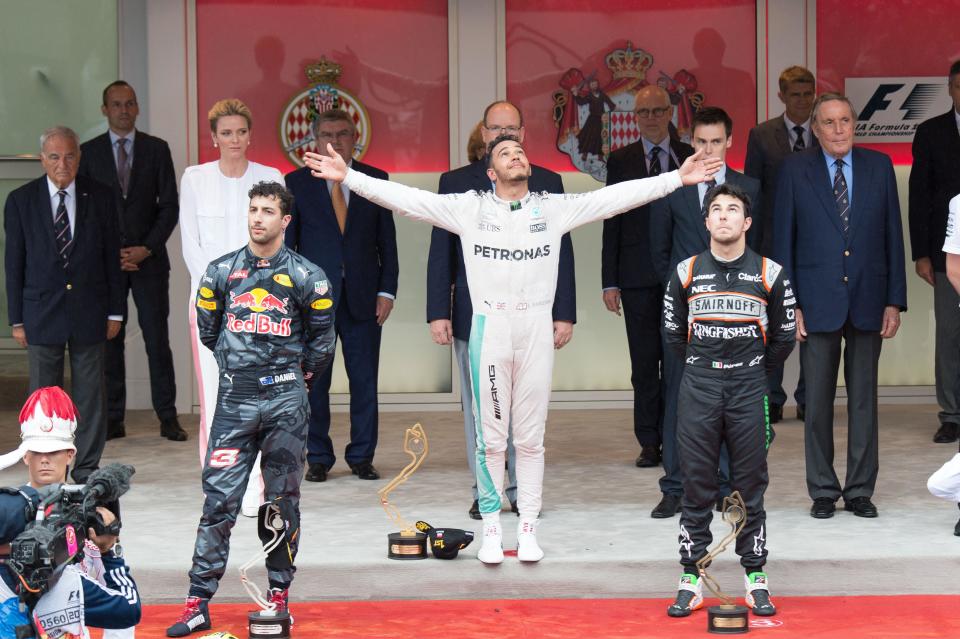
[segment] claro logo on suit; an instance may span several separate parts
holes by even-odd
[[[924,121],[951,109],[952,102],[948,94],[946,77],[885,77],[881,78],[845,78],[845,94],[860,111],[856,125],[855,134],[857,142],[912,142],[916,128]]]

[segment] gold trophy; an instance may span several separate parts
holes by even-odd
[[[402,484],[418,469],[427,456],[429,449],[427,438],[422,425],[418,423],[405,430],[403,449],[412,459],[400,472],[397,476],[378,492],[381,505],[389,518],[399,527],[401,531],[388,534],[388,559],[423,559],[427,557],[427,534],[420,532],[403,518],[396,506],[390,503],[388,499],[389,493]]]
[[[711,550],[697,562],[700,578],[712,594],[721,600],[721,605],[708,607],[708,632],[722,634],[746,633],[749,629],[748,620],[748,608],[734,603],[734,598],[723,592],[718,583],[707,572],[707,568],[717,556],[723,553],[730,544],[734,542],[746,523],[746,506],[738,490],[724,498],[722,506],[722,519],[731,526],[731,531]]]

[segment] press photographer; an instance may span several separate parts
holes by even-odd
[[[106,628],[105,639],[134,636],[132,627],[139,622],[141,613],[140,597],[117,543],[120,526],[118,498],[128,490],[133,467],[112,464],[91,474],[85,486],[66,485],[67,470],[75,455],[76,409],[68,395],[58,387],[40,388],[29,397],[20,414],[21,443],[17,450],[0,457],[0,470],[22,460],[28,469],[29,483],[16,488],[0,488],[0,639],[41,636],[87,636],[86,627]]]

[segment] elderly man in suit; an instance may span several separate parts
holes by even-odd
[[[372,464],[378,437],[377,381],[382,326],[390,315],[397,292],[399,272],[396,232],[392,212],[350,192],[341,184],[313,179],[306,167],[285,175],[286,186],[294,195],[293,219],[286,229],[286,245],[321,267],[327,275],[336,305],[336,332],[339,339],[350,388],[350,441],[345,451],[345,458],[353,474],[364,480],[379,480],[379,473]],[[310,393],[311,412],[308,439],[306,481],[325,482],[336,457],[329,433],[330,423],[329,390],[332,378],[331,366],[314,383]],[[351,159],[358,134],[352,116],[343,110],[334,109],[322,112],[312,124],[318,147],[325,153],[329,143],[356,170],[381,179],[389,177],[384,171]]]
[[[652,467],[660,464],[663,444],[667,447],[668,459],[659,485],[664,497],[650,515],[655,518],[672,518],[679,509],[682,488],[677,465],[670,465],[677,458],[670,450],[675,442],[666,442],[661,433],[665,422],[675,423],[677,414],[664,412],[661,379],[662,350],[660,320],[664,280],[657,274],[652,258],[649,237],[650,207],[646,205],[622,215],[606,219],[603,223],[601,269],[603,302],[608,310],[619,315],[622,302],[632,371],[631,382],[634,392],[634,432],[642,451],[636,460],[637,467]],[[668,129],[672,110],[669,94],[660,87],[649,85],[637,92],[635,106],[641,139],[610,154],[607,163],[607,185],[656,175],[677,169],[694,150],[688,145],[670,138]]]
[[[135,92],[128,83],[118,79],[104,89],[101,110],[108,120],[109,131],[82,144],[79,174],[94,179],[112,188],[121,241],[120,258],[124,286],[123,299],[132,291],[148,359],[152,404],[159,420],[161,436],[174,441],[186,441],[187,435],[177,420],[175,375],[168,333],[170,264],[166,249],[166,243],[177,224],[179,207],[175,173],[168,143],[135,128],[139,109]],[[125,436],[124,420],[126,404],[125,371],[125,331],[123,325],[118,335],[107,341],[105,348],[107,396],[107,439]],[[124,327],[127,318],[124,303]]]
[[[887,155],[853,146],[856,113],[846,96],[827,92],[815,101],[812,113],[813,130],[821,147],[793,154],[783,161],[777,186],[774,259],[783,265],[795,286],[797,339],[801,344],[801,359],[808,378],[805,430],[806,473],[808,492],[813,501],[811,517],[832,518],[838,497],[843,496],[845,509],[861,517],[876,517],[878,513],[872,499],[879,467],[877,398],[878,364],[883,339],[895,337],[907,304],[903,241],[898,196],[892,163]],[[833,417],[841,345],[843,349],[848,401],[848,443],[846,479],[842,488],[834,469]]]
[[[106,436],[103,342],[116,336],[121,328],[123,308],[119,237],[113,196],[108,188],[91,179],[76,175],[81,155],[77,133],[59,125],[46,130],[41,137],[41,164],[47,174],[11,192],[5,204],[4,218],[6,238],[5,269],[9,320],[13,338],[28,351],[31,390],[47,386],[64,386],[64,353],[69,350],[73,397],[79,412],[73,480],[81,484],[98,467]]]
[[[755,224],[751,232],[760,239],[753,247],[760,255],[771,256],[773,249],[774,213],[774,197],[779,169],[783,159],[793,153],[820,145],[811,130],[811,111],[815,96],[815,76],[807,69],[800,66],[791,66],[780,73],[778,97],[785,107],[783,114],[759,124],[749,132],[744,173],[761,181],[761,192],[766,196],[754,217]],[[770,396],[770,416],[772,424],[782,420],[783,406],[787,397],[782,385],[783,377],[783,364],[773,370],[769,378]],[[797,417],[802,420],[804,416],[805,396],[803,371],[802,366],[794,395],[797,405]]]
[[[709,249],[710,236],[704,223],[703,204],[707,191],[713,186],[727,183],[737,186],[750,201],[751,208],[758,207],[761,202],[759,181],[736,171],[725,164],[714,176],[712,182],[683,187],[650,205],[650,249],[656,273],[665,287],[679,262]],[[664,395],[663,399],[665,416],[662,432],[662,451],[664,472],[669,477],[682,479],[676,440],[676,421],[678,393],[685,363],[677,357],[676,353],[665,345],[663,359]],[[732,145],[733,121],[723,109],[716,107],[704,107],[695,113],[691,125],[693,149],[704,152],[704,158],[719,158],[725,162],[726,152]],[[728,477],[728,458],[725,446],[721,451],[722,493],[729,494]],[[748,232],[747,237],[756,245],[757,238]]]
[[[433,341],[441,345],[453,344],[459,371],[467,457],[473,481],[473,501],[468,513],[471,518],[481,520],[476,479],[476,433],[471,393],[468,347],[473,312],[466,277],[463,254],[459,237],[444,229],[433,227],[427,269],[427,317]],[[569,233],[561,239],[559,271],[556,296],[553,308],[555,348],[561,348],[570,341],[576,319],[576,297],[573,249]],[[517,106],[507,101],[497,101],[487,106],[480,128],[484,148],[501,134],[512,134],[523,140],[525,131],[522,114]],[[494,190],[487,172],[486,158],[440,175],[439,194],[463,193],[473,190],[480,192]],[[559,174],[531,164],[530,191],[564,193],[563,184]],[[513,512],[518,514],[515,454],[512,436],[508,440],[507,454],[508,482],[505,491]]]
[[[957,441],[960,428],[960,307],[960,298],[947,279],[945,254],[943,249],[950,200],[960,193],[960,59],[951,65],[948,80],[948,90],[954,104],[949,112],[926,121],[917,128],[913,143],[913,161],[909,185],[909,219],[912,253],[917,274],[934,288],[935,338],[935,370],[937,401],[941,408],[939,415],[940,425],[933,438],[938,444]]]

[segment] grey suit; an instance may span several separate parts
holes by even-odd
[[[679,262],[709,249],[709,235],[705,227],[698,185],[684,186],[650,205],[650,249],[655,272],[665,287]],[[677,401],[684,364],[671,347],[663,346],[663,400],[664,412],[661,434],[664,475],[660,481],[661,493],[672,494],[680,493],[682,478],[676,441]],[[758,180],[746,176],[727,167],[724,180],[745,190],[755,208],[760,204],[760,184]],[[729,459],[725,447],[721,452],[721,491],[728,495]]]

